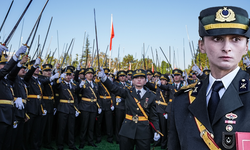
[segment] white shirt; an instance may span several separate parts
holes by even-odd
[[[138,90],[142,91],[140,93],[141,99],[143,97],[146,92],[147,91],[143,88],[141,89],[136,89],[136,94]]]
[[[94,86],[92,81],[87,80],[93,89]]]
[[[73,87],[71,85],[70,82],[63,81],[68,85],[69,85],[70,89]]]
[[[211,74],[210,72],[209,77],[209,83],[207,88],[206,99],[207,105],[208,107],[209,99],[210,99],[212,90],[211,91],[212,86],[215,81],[222,81],[222,82],[224,86],[225,87],[219,90],[219,95],[221,99],[226,90],[229,86],[234,78],[238,72],[240,68],[241,67],[238,67],[235,69],[231,72],[227,74],[227,75],[220,79],[215,79]]]

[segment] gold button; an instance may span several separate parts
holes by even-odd
[[[139,110],[139,108],[136,109]]]

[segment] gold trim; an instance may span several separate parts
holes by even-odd
[[[217,29],[226,28],[234,28],[246,30],[248,29],[248,25],[241,24],[237,23],[219,23],[215,24],[209,24],[204,26],[205,30]]]

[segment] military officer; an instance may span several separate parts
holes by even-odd
[[[78,150],[75,146],[74,141],[74,137],[75,117],[79,116],[80,111],[78,109],[78,101],[77,97],[75,93],[79,90],[79,87],[75,84],[71,82],[73,70],[70,68],[65,67],[65,71],[57,81],[54,87],[58,90],[59,94],[59,103],[57,107],[57,113],[58,117],[57,124],[57,138],[56,142],[57,144],[58,150],[62,150],[63,148],[64,137],[64,133],[67,132],[68,138],[68,144],[69,148],[74,150]]]
[[[176,92],[177,91],[183,86],[183,83],[181,79],[183,77],[181,77],[183,73],[182,70],[178,69],[174,69],[173,72],[174,76],[174,80],[173,78],[174,82],[172,84],[175,88]]]
[[[13,91],[12,86],[6,76],[12,69],[17,63],[18,59],[21,54],[26,52],[27,48],[26,46],[22,46],[13,56],[10,60],[11,61],[7,62],[7,59],[3,53],[4,51],[8,51],[8,50],[5,46],[1,45],[0,46],[0,52],[1,56],[0,65],[0,93],[0,115],[1,113],[0,122],[0,150],[12,149],[11,148],[11,134],[14,123],[13,125],[14,118],[13,107],[14,94]],[[20,97],[15,103],[16,107],[23,109],[22,100]],[[17,65],[21,66],[20,61]]]
[[[249,126],[250,122],[248,115],[250,114],[250,100],[249,102],[250,93],[249,74],[239,68],[238,64],[243,55],[247,54],[250,34],[250,25],[247,11],[239,7],[227,6],[223,6],[219,7],[213,7],[202,10],[199,17],[199,34],[201,38],[199,42],[199,48],[202,53],[206,53],[209,60],[210,68],[211,72],[207,78],[197,83],[195,87],[190,87],[184,88],[177,93],[172,105],[172,110],[170,118],[170,125],[168,147],[169,150],[175,150],[179,149],[192,150],[197,149],[201,150],[214,149],[223,149],[221,150],[231,149],[236,150],[236,141],[240,145],[242,141],[235,136],[235,132],[250,132]]]
[[[133,70],[128,70],[127,73],[127,81],[126,81],[129,86],[132,86],[132,74]]]
[[[94,143],[94,134],[95,120],[98,112],[98,114],[100,114],[102,110],[102,109],[99,104],[98,84],[94,83],[93,78],[94,73],[95,73],[93,68],[86,68],[85,73],[85,78],[86,80],[81,81],[80,85],[79,85],[81,89],[80,92],[82,96],[82,98],[83,99],[79,100],[79,109],[81,113],[80,116],[81,121],[80,137],[80,144],[79,148],[81,149],[84,148],[85,144],[85,139],[87,135],[88,139],[88,145],[95,147],[97,147]]]
[[[107,140],[109,143],[113,143],[113,121],[112,112],[114,109],[113,102],[111,96],[111,94],[105,86],[98,80],[98,84],[99,100],[100,104],[99,104],[102,109],[102,112],[97,116],[96,129],[96,134],[97,138],[96,143],[100,143],[101,141],[101,133],[103,118],[105,117],[106,130],[107,134]],[[109,76],[110,69],[106,68],[104,68],[104,72],[109,79],[110,79]],[[97,79],[96,80],[97,82]]]
[[[126,115],[119,133],[120,135],[120,150],[127,149],[134,149],[134,145],[136,145],[136,149],[150,150],[150,142],[152,135],[150,129],[150,123],[156,131],[154,138],[156,141],[160,139],[159,131],[158,116],[157,118],[155,107],[155,96],[150,90],[143,88],[143,87],[146,82],[146,73],[144,70],[140,69],[133,72],[132,80],[134,87],[130,89],[124,88],[118,88],[118,86],[109,81],[105,75],[102,69],[98,74],[104,84],[109,90],[117,95],[120,95],[120,97],[124,98],[126,110]]]

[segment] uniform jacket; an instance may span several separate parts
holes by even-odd
[[[13,94],[12,86],[10,84],[9,80],[5,78],[5,77],[17,63],[12,57],[9,62],[1,69],[0,70],[0,101],[3,100],[13,100],[14,92]],[[13,118],[11,117],[13,116],[12,111],[13,105],[0,104],[0,122],[1,122],[5,123],[9,125],[12,125]]]
[[[115,101],[115,107],[120,109],[125,110],[125,103],[124,98],[119,95],[118,95],[115,93],[114,93],[116,98],[121,98],[121,102],[119,102],[119,103]],[[116,87],[118,88],[126,89],[126,86],[123,86],[121,82],[118,81],[113,83],[118,86]]]
[[[157,113],[162,113],[162,114],[166,113],[170,113],[171,111],[171,104],[174,97],[174,87],[172,85],[168,84],[166,85],[162,85],[159,87],[157,87],[156,92],[156,101],[155,100],[156,103],[156,107]],[[158,101],[164,102],[165,101],[166,104],[167,102],[167,106],[163,105],[160,104],[156,102],[157,100]],[[164,96],[164,99],[163,98]]]
[[[99,101],[99,103],[100,107],[101,105],[102,110],[111,110],[111,105],[112,107],[113,103],[112,99],[111,99],[111,94],[104,85],[104,84],[99,81],[98,84]],[[109,96],[110,98],[106,98],[105,96]],[[111,102],[112,101],[112,104]]]
[[[59,96],[59,100],[57,107],[57,111],[60,112],[67,114],[75,114],[76,109],[78,109],[78,101],[77,97],[75,93],[79,90],[79,86],[78,88],[75,83],[70,82],[72,88],[70,90],[68,87],[65,82],[66,81],[59,82],[59,79],[58,79],[55,85],[55,87],[58,91]],[[59,101],[61,100],[70,100],[68,101],[74,100],[74,103],[63,103]]]
[[[234,132],[250,132],[250,120],[248,116],[250,115],[250,92],[249,75],[245,72],[239,69],[239,71],[229,86],[220,100],[215,115],[213,122],[210,122],[207,109],[206,98],[206,92],[208,84],[209,83],[208,78],[197,83],[196,86],[192,92],[192,94],[196,99],[190,104],[187,90],[181,90],[177,95],[173,101],[172,112],[170,118],[170,123],[168,150],[192,150],[196,149],[203,150],[208,150],[207,146],[201,138],[194,117],[196,117],[206,128],[210,132],[214,135],[214,139],[217,144],[220,148],[224,150],[229,149],[235,149],[235,139],[228,134],[234,135]],[[229,119],[228,114],[231,113],[238,116],[233,119]],[[230,140],[232,140],[231,144],[224,144],[228,136]],[[236,123],[226,123],[230,120]],[[230,131],[226,129],[233,129]],[[227,128],[231,126],[233,128]]]
[[[119,134],[126,137],[133,139],[147,139],[152,138],[151,125],[150,127],[149,121],[152,122],[157,131],[158,129],[159,131],[159,126],[158,121],[159,123],[158,117],[156,113],[155,98],[155,94],[154,94],[148,89],[144,89],[147,91],[146,92],[142,98],[140,99],[136,92],[135,88],[134,87],[129,90],[130,89],[124,88],[118,88],[118,86],[114,84],[113,84],[107,79],[104,83],[104,84],[111,92],[124,98],[125,104],[126,109],[125,110],[128,115],[134,116],[138,115],[139,116],[144,116],[143,114],[138,107],[134,99],[135,98],[139,101],[144,110],[148,117],[148,121],[138,121],[138,123],[135,123],[135,121],[129,120],[125,118],[122,124]],[[147,100],[147,105],[145,105],[145,104]]]
[[[85,101],[83,100],[79,100],[79,110],[90,112],[97,112],[97,109],[100,102],[99,99],[98,88],[98,84],[97,84],[92,81],[94,85],[94,88],[91,87],[90,83],[86,80],[85,84],[83,86],[80,91],[80,92],[82,96],[82,98],[94,99],[98,99],[97,100],[96,102]]]

